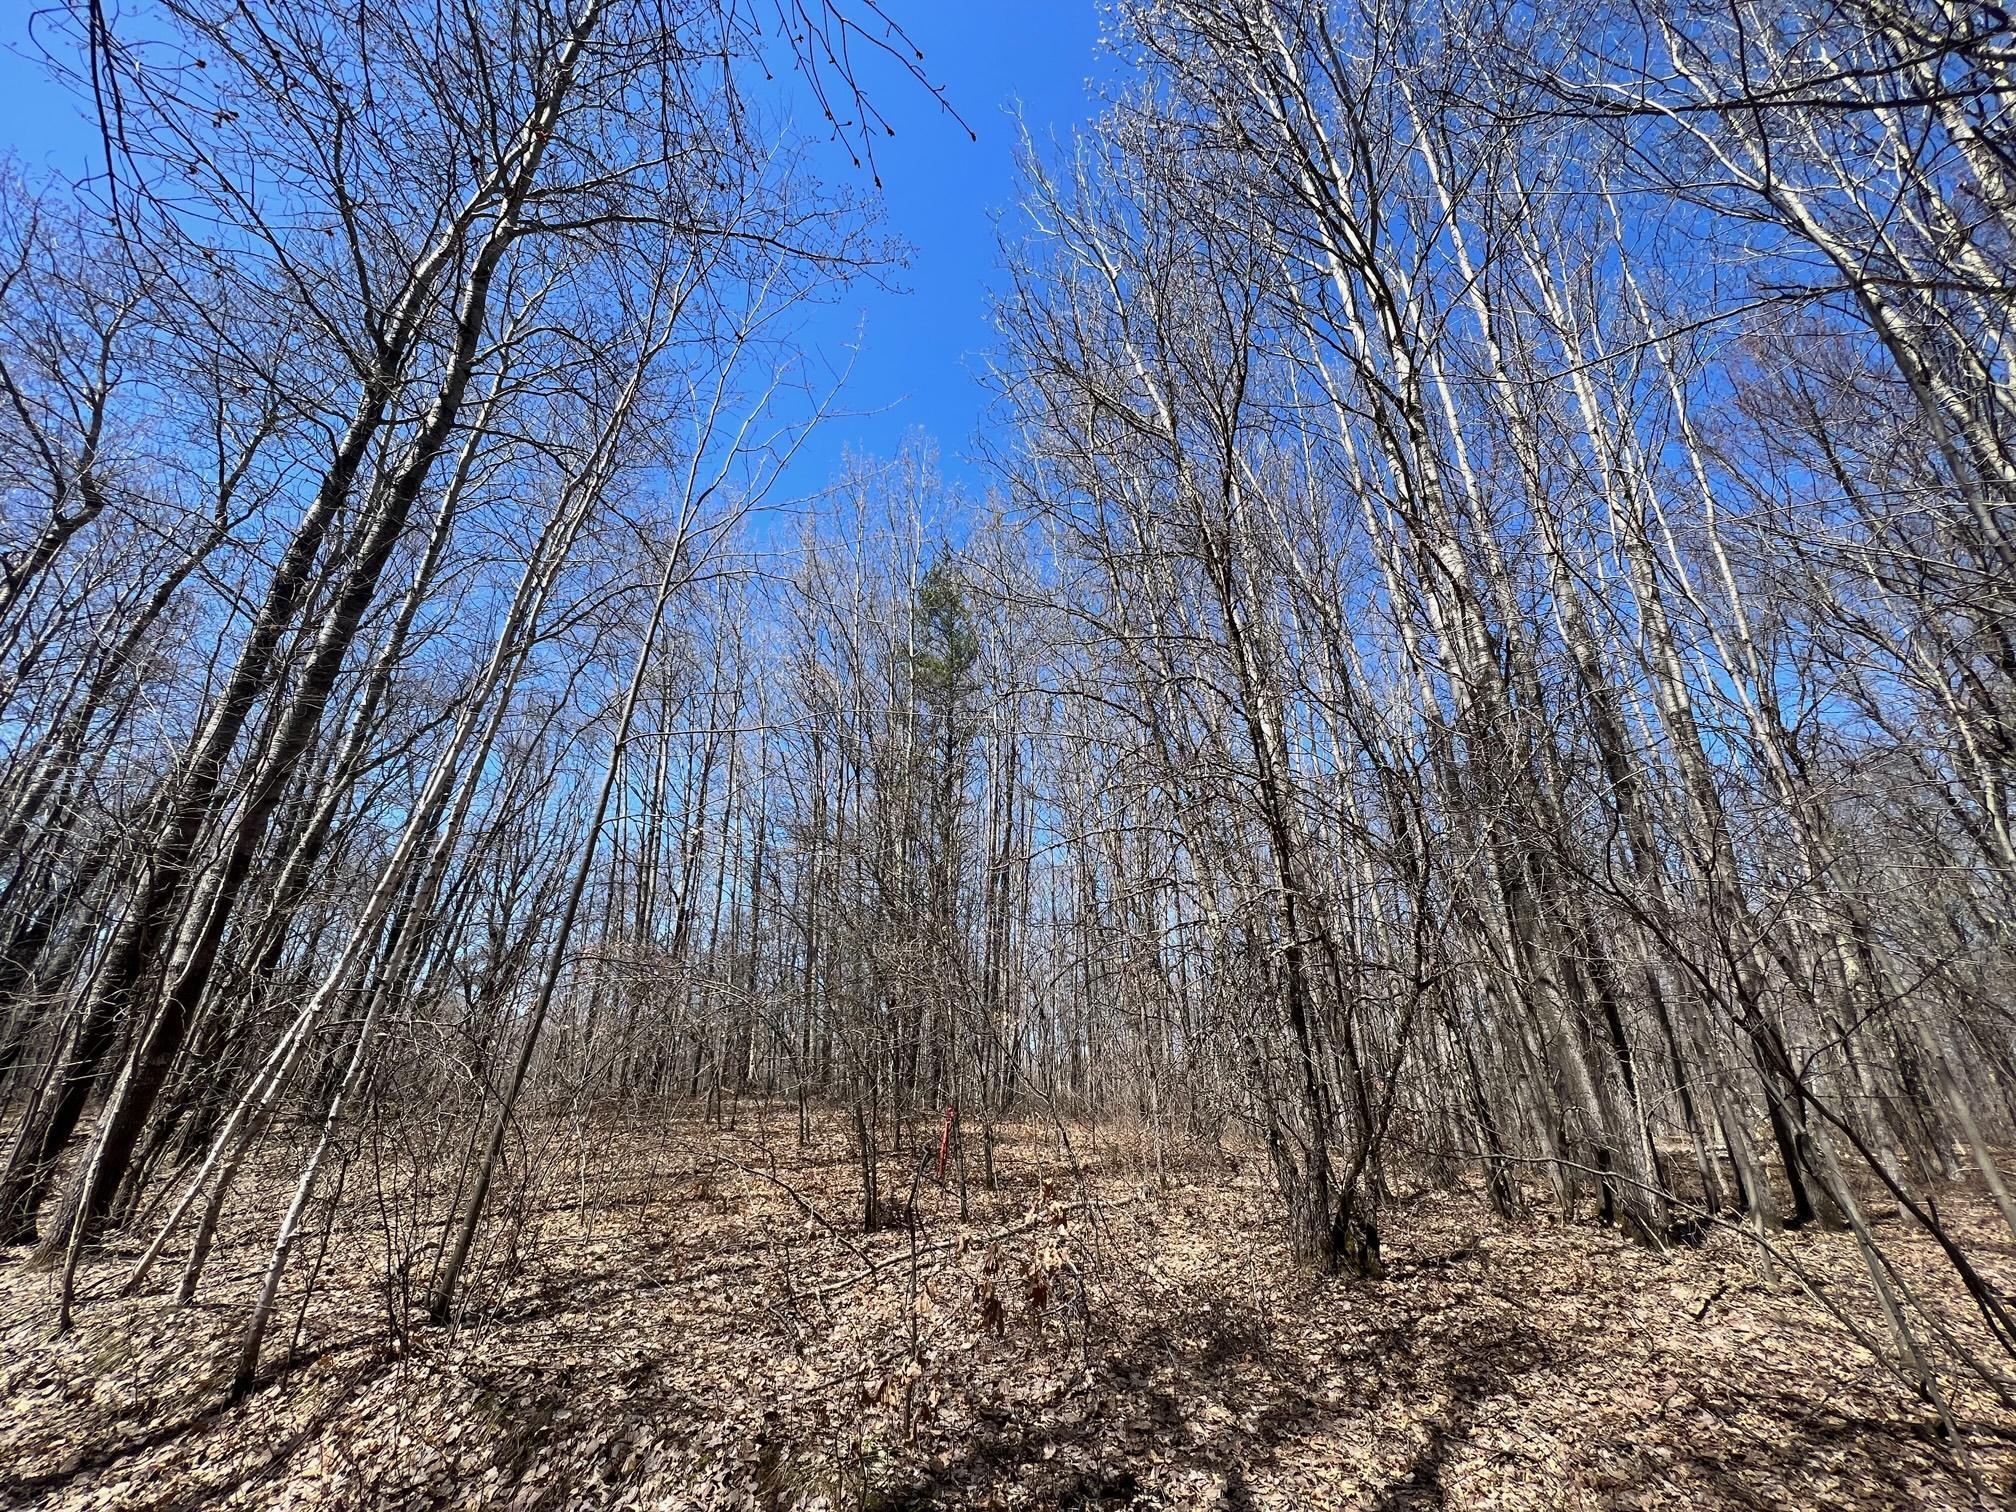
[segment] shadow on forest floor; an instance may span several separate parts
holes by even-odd
[[[1470,1196],[1422,1194],[1388,1216],[1386,1282],[1315,1281],[1286,1263],[1259,1180],[1204,1166],[1151,1193],[1117,1141],[1087,1152],[1105,1172],[1088,1208],[1041,1132],[1003,1148],[1015,1185],[972,1197],[962,1226],[955,1192],[921,1188],[918,1231],[859,1235],[832,1221],[854,1209],[847,1159],[779,1144],[750,1175],[746,1133],[719,1159],[721,1134],[696,1128],[670,1140],[653,1164],[595,1162],[635,1143],[604,1139],[570,1155],[553,1188],[532,1183],[477,1280],[460,1330],[415,1329],[388,1343],[388,1232],[362,1227],[333,1235],[320,1289],[301,1318],[300,1363],[237,1404],[222,1402],[226,1366],[269,1235],[251,1221],[223,1235],[202,1306],[111,1295],[127,1261],[109,1254],[87,1263],[76,1331],[52,1336],[46,1274],[0,1260],[0,1498],[15,1506],[585,1507],[810,1508],[1358,1508],[1378,1512],[1445,1507],[1955,1507],[1974,1500],[1931,1414],[1784,1278],[1767,1285],[1726,1229],[1664,1255],[1558,1221],[1497,1226]],[[1785,1240],[1827,1295],[1877,1327],[1851,1239],[1808,1232]],[[2009,1492],[2016,1423],[1973,1400],[1974,1462],[1991,1499]],[[1910,1284],[1964,1328],[1967,1314],[1923,1235],[1897,1229],[1891,1242]]]

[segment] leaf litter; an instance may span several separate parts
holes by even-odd
[[[1495,1221],[1475,1195],[1428,1190],[1401,1197],[1387,1217],[1383,1282],[1315,1278],[1294,1268],[1272,1224],[1273,1195],[1253,1172],[1207,1154],[1157,1169],[1130,1136],[1078,1128],[1068,1151],[1040,1125],[1002,1131],[999,1190],[959,1193],[922,1176],[903,1193],[914,1223],[860,1233],[856,1168],[837,1120],[800,1149],[793,1120],[722,1129],[678,1119],[644,1128],[571,1130],[526,1151],[458,1325],[438,1330],[408,1320],[427,1245],[365,1202],[338,1212],[309,1298],[292,1274],[293,1349],[244,1400],[226,1401],[234,1350],[270,1237],[255,1217],[227,1219],[199,1302],[177,1309],[167,1260],[139,1296],[118,1296],[139,1245],[120,1241],[86,1258],[73,1331],[56,1334],[52,1278],[13,1251],[0,1266],[0,1496],[8,1506],[62,1508],[879,1508],[1962,1508],[2007,1501],[2016,1482],[2016,1416],[1955,1384],[1967,1444],[1947,1444],[1936,1411],[1845,1332],[1782,1265],[1765,1280],[1748,1240],[1728,1230],[1662,1254],[1585,1223]],[[1848,1235],[1788,1234],[1784,1251],[1832,1304],[1877,1330],[1876,1306]],[[1889,1221],[1904,1277],[1964,1334],[1968,1313],[1932,1244]],[[1979,1197],[1955,1194],[1952,1213],[2004,1288],[2016,1267]]]

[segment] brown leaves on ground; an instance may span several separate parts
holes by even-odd
[[[44,1507],[1343,1508],[1969,1507],[1976,1499],[1933,1413],[1780,1272],[1766,1284],[1739,1235],[1660,1255],[1588,1226],[1496,1224],[1466,1196],[1420,1194],[1389,1215],[1384,1283],[1317,1280],[1292,1269],[1275,1234],[1271,1193],[1211,1161],[1154,1186],[1127,1141],[1077,1131],[1081,1194],[1053,1135],[1032,1128],[1003,1143],[1001,1191],[975,1191],[963,1226],[956,1192],[919,1184],[916,1230],[859,1235],[855,1168],[837,1123],[801,1152],[789,1122],[726,1132],[691,1124],[569,1133],[525,1157],[461,1329],[391,1331],[412,1246],[354,1196],[342,1209],[305,1314],[297,1271],[271,1359],[299,1317],[293,1366],[235,1406],[223,1402],[233,1347],[271,1235],[251,1200],[226,1230],[200,1305],[174,1309],[172,1263],[145,1296],[115,1298],[133,1252],[115,1247],[88,1263],[75,1331],[54,1337],[50,1277],[11,1255],[0,1270],[0,1497]],[[1837,1306],[1881,1332],[1851,1239],[1812,1233],[1786,1243]],[[2016,1421],[1968,1398],[1971,1469],[1989,1501],[2010,1495]],[[1929,1241],[1889,1222],[1882,1231],[1912,1286],[1964,1328],[1966,1314]],[[1983,1214],[1962,1219],[2001,1282],[2012,1268]]]

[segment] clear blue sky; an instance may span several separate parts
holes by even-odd
[[[984,479],[965,459],[988,399],[982,385],[985,352],[992,344],[988,295],[998,265],[996,214],[1009,212],[1015,192],[1016,128],[1009,112],[1017,107],[1039,142],[1053,133],[1062,138],[1098,110],[1101,82],[1114,78],[1114,63],[1098,46],[1104,0],[885,0],[885,7],[924,52],[926,73],[978,135],[977,143],[940,111],[928,93],[890,67],[869,78],[875,101],[897,128],[875,148],[889,228],[915,249],[909,266],[893,275],[891,292],[863,288],[830,313],[832,342],[844,341],[863,320],[864,342],[849,389],[851,410],[887,407],[886,412],[838,423],[815,439],[804,472],[827,478],[846,446],[884,456],[894,452],[906,431],[920,427],[939,442],[946,476],[980,487]]]
[[[978,488],[984,480],[965,458],[987,403],[981,377],[990,340],[987,297],[997,264],[995,213],[1007,210],[1014,194],[1015,131],[1008,111],[1017,104],[1037,138],[1066,134],[1097,109],[1098,78],[1111,78],[1111,62],[1097,48],[1102,0],[884,0],[885,8],[925,53],[924,69],[979,137],[976,143],[894,64],[882,59],[864,74],[875,102],[897,129],[875,148],[889,230],[914,248],[911,264],[893,275],[890,289],[861,286],[815,318],[813,338],[836,354],[860,326],[864,340],[843,404],[852,413],[816,435],[790,480],[795,492],[830,479],[845,448],[889,456],[911,429],[923,429],[940,443],[946,475]],[[47,81],[27,42],[29,6],[21,4],[0,25],[0,143],[29,166],[78,172],[90,163],[96,140],[73,99]],[[854,174],[843,153],[823,154],[833,176]]]

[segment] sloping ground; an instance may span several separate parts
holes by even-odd
[[[131,1250],[90,1260],[73,1332],[52,1337],[52,1279],[12,1255],[0,1267],[0,1495],[23,1507],[1260,1507],[1964,1507],[1977,1504],[1935,1416],[1790,1281],[1762,1282],[1738,1235],[1660,1256],[1588,1227],[1495,1224],[1468,1198],[1424,1194],[1389,1217],[1384,1283],[1315,1282],[1289,1267],[1272,1230],[1273,1203],[1251,1170],[1180,1169],[1158,1196],[1127,1147],[1081,1131],[1068,1158],[1042,1130],[1025,1130],[1002,1150],[1003,1190],[973,1194],[970,1222],[959,1224],[957,1193],[922,1184],[916,1233],[852,1233],[853,1172],[839,1127],[822,1127],[808,1156],[782,1120],[764,1128],[553,1129],[519,1154],[517,1187],[463,1329],[388,1342],[387,1254],[406,1242],[405,1211],[434,1211],[361,1151],[315,1299],[300,1321],[294,1368],[233,1406],[221,1397],[271,1220],[228,1223],[200,1305],[173,1310],[171,1262],[139,1298],[116,1299]],[[1874,1335],[1881,1327],[1851,1240],[1817,1233],[1787,1238],[1786,1252]],[[1964,1404],[1983,1505],[2008,1500],[2016,1471],[2016,1421],[1976,1398]],[[1887,1222],[1906,1279],[1966,1328],[1966,1315],[1929,1242]],[[1962,1218],[2004,1283],[2016,1268],[1977,1203]],[[277,1321],[268,1359],[283,1355],[300,1309],[298,1290]]]

